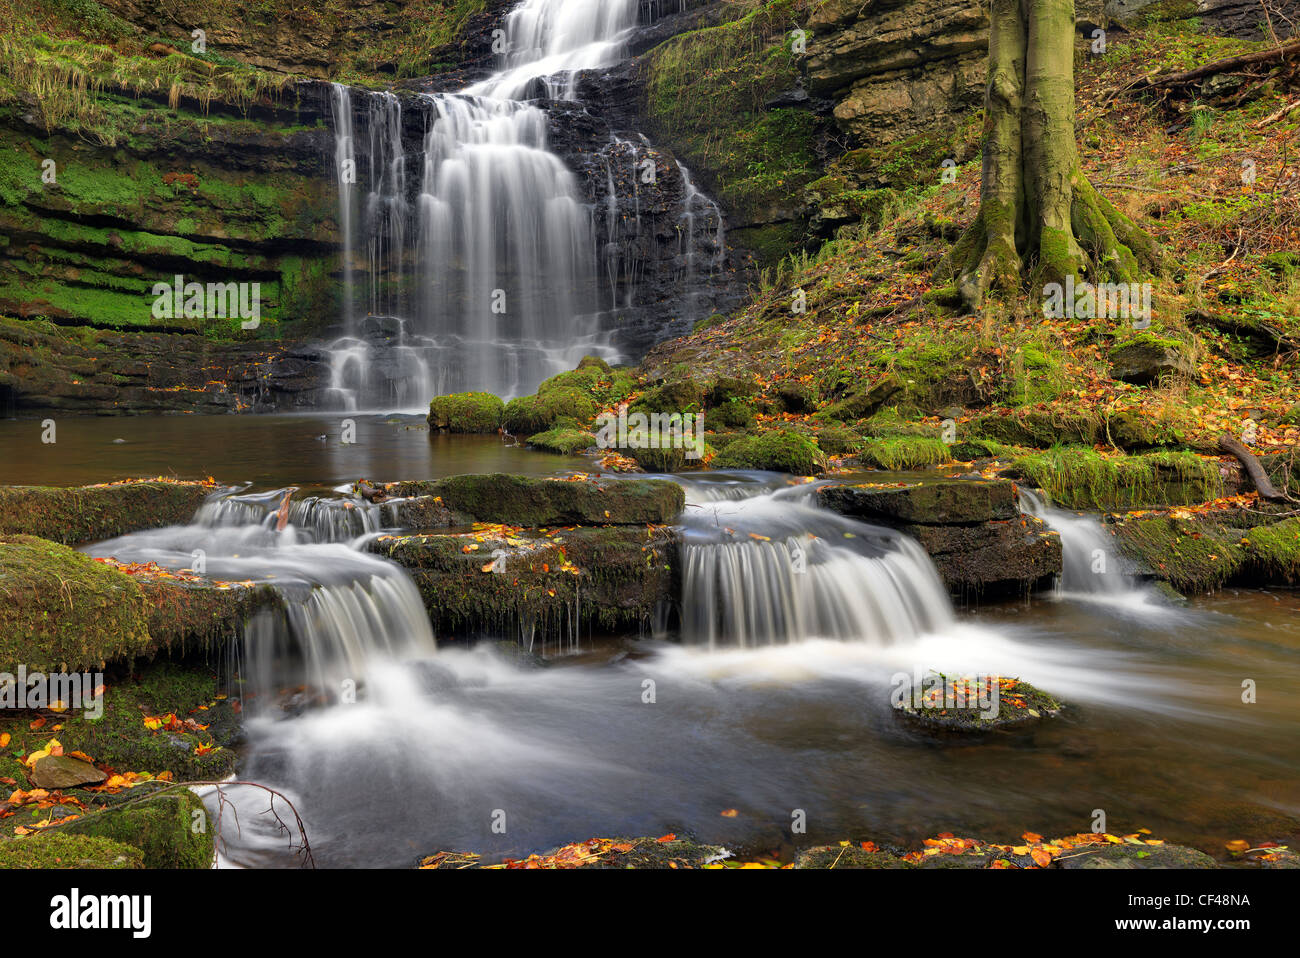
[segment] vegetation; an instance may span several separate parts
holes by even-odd
[[[1217,462],[1186,452],[1160,452],[1142,455],[1106,455],[1088,447],[1064,446],[1016,458],[1011,467],[1048,494],[1052,502],[1068,508],[1118,510],[1148,506],[1197,504],[1222,495],[1223,487]]]

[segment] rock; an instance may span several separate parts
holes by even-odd
[[[1145,385],[1159,381],[1162,376],[1190,376],[1195,370],[1187,354],[1186,346],[1176,341],[1143,336],[1111,348],[1109,355],[1111,365],[1110,374],[1112,378],[1137,385]]]
[[[33,535],[70,545],[102,540],[141,530],[188,523],[214,488],[199,482],[140,482],[132,481],[104,486],[65,487],[22,486],[0,486],[0,535]]]
[[[1018,679],[983,676],[961,676],[943,680],[942,687],[938,675],[931,673],[936,697],[932,705],[928,698],[932,688],[923,680],[920,688],[894,702],[894,714],[901,720],[931,732],[967,734],[1006,730],[1036,723],[1059,714],[1063,706],[1050,695]],[[991,678],[998,681],[996,695],[988,683]]]
[[[1047,586],[1062,569],[1062,548],[1058,534],[1050,530],[1038,519],[1026,517],[1020,520],[994,521],[977,525],[906,525],[898,527],[901,531],[917,540],[930,556],[949,591],[963,600],[974,598],[988,599],[1003,596],[1022,596],[1033,590]]]
[[[1221,867],[1211,856],[1192,848],[1175,845],[1136,845],[1125,843],[1078,847],[1056,861],[1056,866],[1063,869],[1206,869]]]
[[[570,525],[637,525],[670,523],[676,519],[685,505],[684,491],[676,483],[657,479],[572,481],[534,478],[504,474],[454,476],[438,480],[396,482],[384,487],[387,494],[398,496],[439,496],[446,507],[478,521],[533,527],[550,527]]]
[[[431,402],[427,420],[429,428],[456,433],[496,433],[501,426],[504,407],[502,400],[493,394],[484,392],[465,392],[435,397]]]
[[[842,845],[835,844],[816,846],[799,851],[795,858],[794,867],[800,869],[899,869],[913,867],[893,854],[882,851],[866,851],[856,844]]]
[[[779,430],[758,435],[744,435],[730,442],[713,463],[718,468],[731,468],[769,470],[801,476],[814,475],[827,464],[824,453],[804,435],[784,430]]]
[[[1016,489],[1012,482],[1003,480],[953,480],[923,482],[901,486],[867,484],[823,487],[818,492],[822,505],[844,515],[868,521],[876,521],[891,525],[900,524],[944,525],[963,524],[973,525],[994,520],[1019,519]]]
[[[0,869],[136,869],[143,868],[143,852],[135,847],[107,839],[68,834],[64,829],[40,831],[21,840],[0,840]]]
[[[105,781],[107,777],[105,773],[86,761],[64,755],[58,756],[50,755],[38,760],[31,769],[31,779],[36,786],[50,790],[72,788],[84,785],[96,785]]]

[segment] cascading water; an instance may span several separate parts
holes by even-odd
[[[1133,576],[1126,573],[1122,559],[1115,554],[1113,537],[1106,533],[1097,517],[1085,514],[1074,513],[1050,507],[1041,495],[1031,490],[1021,489],[1019,503],[1022,512],[1040,519],[1051,529],[1058,533],[1062,548],[1062,573],[1057,582],[1057,594],[1064,597],[1118,600],[1143,606],[1153,599],[1151,590],[1138,585]]]
[[[638,20],[639,0],[524,0],[504,21],[509,45],[497,74],[460,92],[407,97],[334,87],[332,99],[343,243],[344,333],[329,349],[332,378],[324,402],[344,409],[421,407],[432,394],[477,389],[508,397],[532,391],[543,379],[570,368],[587,353],[618,362],[621,354],[608,341],[614,318],[603,311],[631,308],[637,279],[618,235],[622,227],[612,173],[600,215],[608,235],[598,240],[593,214],[571,169],[548,147],[548,114],[524,97],[573,98],[576,72],[610,65],[622,58]],[[698,191],[678,165],[685,186],[678,282],[691,270],[712,278],[724,251],[721,210]],[[413,140],[423,114],[423,144],[404,149],[403,130]],[[354,280],[361,267],[366,270],[364,290]],[[686,312],[697,308],[696,296],[689,294]],[[640,239],[639,206],[632,238]],[[603,294],[602,266],[612,293]],[[418,147],[423,162],[407,161]],[[620,303],[620,280],[629,288]],[[365,249],[364,266],[353,261]]]
[[[239,656],[239,671],[254,699],[271,699],[279,688],[305,686],[327,702],[338,695],[346,682],[362,684],[374,663],[428,657],[436,647],[424,604],[412,580],[400,566],[354,548],[381,527],[382,507],[359,501],[310,497],[291,501],[281,525],[280,509],[292,488],[262,493],[218,496],[201,506],[192,524],[135,533],[88,547],[90,554],[132,562],[152,562],[173,570],[199,568],[216,580],[262,583],[275,587],[284,602],[282,610],[261,610],[250,620]]]
[[[927,554],[914,542],[901,534],[842,517],[817,507],[812,501],[813,485],[768,489],[747,484],[716,485],[687,485],[686,536],[683,561],[682,633],[686,642],[748,646],[826,638],[883,645],[904,642],[953,623],[951,602]]]

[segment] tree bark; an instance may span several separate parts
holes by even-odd
[[[1065,277],[1087,275],[1131,283],[1144,268],[1158,265],[1162,257],[1159,246],[1093,189],[1081,171],[1075,143],[1074,116],[1074,0],[992,0],[988,84],[986,90],[980,212],[940,268],[940,277],[954,280],[964,302],[974,309],[990,289],[1017,289],[1027,273],[1044,282],[1063,282]]]

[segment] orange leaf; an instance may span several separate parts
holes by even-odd
[[[0,733],[0,747],[4,747],[8,745],[11,739],[10,733]]]
[[[29,724],[29,730],[37,730],[41,728],[45,725],[47,720],[43,717],[39,717]]]
[[[724,810],[720,813],[722,817],[734,818],[738,816],[738,810],[733,808]]]
[[[665,843],[670,842],[676,840],[675,833],[670,833],[657,839],[656,838],[657,843]]]

